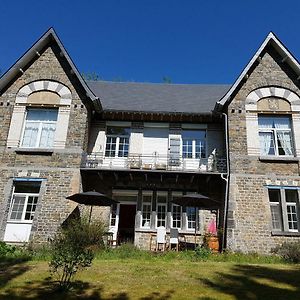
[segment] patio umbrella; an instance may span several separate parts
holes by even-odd
[[[220,205],[220,202],[219,202],[201,194],[186,194],[188,195],[184,195],[181,197],[176,198],[171,202],[173,203],[181,206],[192,207],[195,209],[195,214],[197,208],[200,209],[212,210],[219,209]],[[197,224],[195,221],[195,248],[196,246],[196,238],[197,228]]]
[[[70,196],[66,197],[66,199],[72,200],[80,204],[90,205],[92,207],[90,208],[89,223],[91,220],[92,210],[93,206],[110,206],[119,202],[110,198],[106,195],[95,191],[89,191],[87,192],[77,193]]]

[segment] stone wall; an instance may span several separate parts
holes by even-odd
[[[228,227],[227,244],[228,248],[235,251],[269,253],[273,247],[287,240],[294,240],[300,237],[281,236],[276,236],[272,235],[272,228],[270,208],[266,185],[300,186],[299,177],[299,162],[295,160],[291,161],[274,161],[262,160],[256,155],[248,155],[247,143],[246,116],[247,112],[245,108],[245,100],[251,91],[261,87],[274,86],[285,88],[300,95],[299,85],[295,83],[296,81],[292,73],[273,48],[267,48],[248,75],[232,100],[228,107],[229,143],[231,177],[230,182],[228,214]],[[251,134],[258,139],[258,132]],[[248,143],[251,146],[251,139]]]
[[[83,149],[87,147],[88,127],[88,110],[86,106],[85,98],[79,89],[76,78],[71,74],[70,70],[56,45],[51,45],[42,52],[40,57],[37,56],[36,60],[32,62],[16,80],[9,85],[0,97],[0,145],[1,149],[0,156],[0,207],[4,214],[1,214],[0,221],[1,227],[0,238],[3,239],[10,202],[13,183],[13,178],[34,178],[43,179],[36,212],[33,222],[31,234],[31,240],[38,242],[42,242],[52,237],[58,226],[60,226],[72,212],[76,206],[73,202],[65,200],[65,197],[73,193],[79,192],[81,187],[80,166]],[[70,107],[70,117],[68,127],[66,145],[64,149],[57,149],[50,153],[19,152],[19,148],[7,148],[6,142],[9,130],[12,113],[17,94],[21,87],[37,80],[51,80],[59,82],[66,86],[71,90],[72,100]]]

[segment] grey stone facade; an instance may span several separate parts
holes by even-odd
[[[276,246],[285,241],[298,240],[300,236],[299,232],[273,232],[268,187],[288,187],[300,189],[299,167],[300,139],[299,78],[274,47],[266,46],[232,94],[232,98],[222,109],[211,114],[198,115],[147,113],[116,112],[104,111],[91,101],[80,80],[71,67],[65,53],[56,42],[50,41],[24,66],[4,88],[0,85],[0,151],[0,211],[0,239],[4,238],[14,183],[15,179],[32,180],[41,180],[41,186],[29,240],[35,243],[44,243],[53,236],[58,228],[72,213],[76,207],[75,203],[65,200],[66,196],[80,191],[83,187],[89,190],[96,189],[111,196],[114,190],[133,190],[139,195],[137,199],[134,239],[135,245],[143,249],[149,249],[151,234],[155,233],[157,192],[168,193],[167,208],[167,231],[170,227],[171,211],[170,201],[173,192],[201,192],[221,201],[219,221],[222,227],[223,212],[226,199],[224,192],[225,188],[226,164],[222,165],[222,171],[217,168],[198,169],[190,172],[183,170],[178,171],[167,170],[165,165],[157,170],[130,168],[123,170],[118,167],[114,168],[112,162],[105,170],[94,166],[94,170],[82,166],[82,155],[91,152],[105,152],[106,122],[125,121],[132,126],[131,139],[132,153],[142,153],[143,129],[146,122],[164,122],[173,138],[181,139],[181,123],[205,125],[207,135],[212,143],[207,151],[211,153],[218,147],[220,157],[224,157],[225,128],[220,113],[225,111],[228,116],[228,135],[230,171],[226,238],[227,248],[234,251],[268,253]],[[42,84],[40,90],[46,92],[45,86],[58,82],[54,89],[52,106],[50,102],[38,103],[42,107],[53,107],[60,89],[67,88],[71,93],[71,103],[62,101],[56,107],[62,107],[60,117],[64,118],[63,125],[68,126],[65,141],[58,141],[60,146],[49,151],[35,151],[18,148],[21,138],[16,140],[12,129],[18,122],[15,115],[24,116],[19,119],[19,124],[24,121],[25,111],[23,100],[18,98],[20,89],[28,87],[31,92]],[[295,157],[274,159],[260,157],[257,119],[260,113],[292,116],[293,126]],[[151,226],[146,229],[141,227],[142,197],[143,190],[153,194],[151,205]],[[200,212],[201,226],[196,239],[201,242],[206,226],[213,215]],[[95,208],[93,218],[101,218],[108,224],[110,216],[110,208]],[[183,232],[187,242],[195,242],[192,230]],[[252,97],[266,100],[257,105]],[[182,228],[186,228],[186,219],[184,219]],[[30,107],[32,103],[26,103],[26,108]]]
[[[3,213],[0,220],[1,230],[1,239],[3,239],[6,223],[13,184],[13,179],[17,178],[32,179],[43,179],[41,189],[35,216],[33,221],[30,240],[37,242],[43,242],[52,237],[58,227],[65,221],[68,216],[75,208],[74,204],[65,199],[65,196],[79,191],[81,187],[80,178],[80,165],[82,152],[87,143],[88,129],[87,116],[88,112],[77,90],[75,80],[71,74],[67,74],[65,68],[65,63],[59,55],[59,51],[55,45],[46,48],[42,54],[25,70],[0,96],[0,118],[1,122],[0,137],[1,152],[0,157],[0,189],[1,197],[0,206]],[[12,115],[17,93],[21,87],[32,82],[45,79],[52,80],[62,83],[70,89],[72,93],[72,101],[70,109],[70,116],[65,149],[59,149],[55,150],[51,153],[18,152],[17,148],[7,148],[6,143]]]
[[[281,87],[294,92],[299,95],[299,84],[295,80],[295,76],[273,48],[269,47],[249,73],[234,97],[228,106],[229,147],[230,159],[230,187],[228,208],[227,237],[227,244],[228,248],[234,251],[268,253],[272,250],[271,249],[285,241],[291,241],[296,239],[300,239],[300,235],[296,233],[292,236],[287,233],[275,234],[272,231],[272,223],[269,199],[266,186],[279,186],[299,187],[299,164],[298,160],[289,161],[284,159],[276,161],[272,160],[264,160],[257,156],[248,154],[247,144],[251,144],[251,141],[247,141],[246,114],[252,113],[245,108],[245,101],[248,95],[254,90],[259,88],[272,86]],[[255,132],[256,137],[258,140],[258,132]],[[291,113],[289,112],[279,112],[282,113]],[[268,113],[277,113],[273,111]],[[260,113],[256,111],[256,115]]]

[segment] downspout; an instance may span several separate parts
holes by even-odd
[[[227,176],[223,173],[222,172],[221,177],[226,183],[225,196],[224,211],[223,226],[222,242],[221,244],[222,250],[223,252],[226,246],[226,242],[227,222],[228,205],[229,197],[229,185],[230,173],[229,154],[229,146],[228,121],[228,117],[226,113],[221,113],[224,117],[225,129],[225,136],[226,156]]]

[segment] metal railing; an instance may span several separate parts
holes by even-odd
[[[176,171],[194,171],[226,173],[227,168],[226,165],[226,158],[216,156],[212,154],[207,158],[186,158],[181,156],[167,155],[162,155],[155,153],[151,155],[139,154],[134,154],[130,153],[127,157],[108,157],[102,152],[95,152],[93,153],[83,153],[81,165],[81,168],[117,169],[147,170]]]

